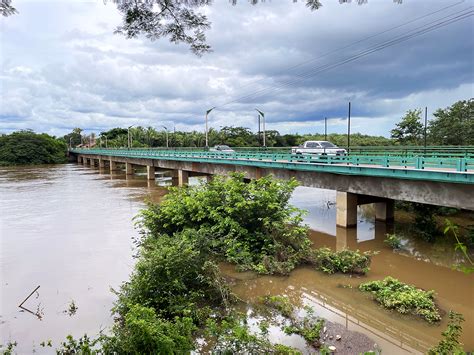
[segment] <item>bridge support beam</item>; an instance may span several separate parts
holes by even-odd
[[[132,164],[127,162],[126,164],[125,162],[126,168],[126,175],[133,175],[133,168]]]
[[[375,217],[376,221],[382,221],[386,222],[393,221],[394,219],[394,200],[388,200],[385,202],[374,203],[375,209]]]
[[[78,155],[77,158],[77,163],[81,163],[83,158],[81,157],[83,156]]]
[[[150,180],[155,180],[155,167],[153,166],[149,166],[148,164],[147,169],[147,179]]]
[[[105,167],[105,163],[104,159],[100,158],[99,157],[98,162],[99,169],[104,169]]]
[[[89,160],[90,164],[91,167],[95,167],[95,159],[94,158],[90,158]]]
[[[189,182],[189,172],[184,170],[180,170],[182,169],[178,170],[178,185],[181,187],[188,184]]]
[[[345,228],[357,226],[357,212],[358,198],[357,194],[346,192],[337,191],[336,200],[336,207],[337,211],[336,218],[336,225]]]
[[[87,165],[88,164],[87,157],[83,156],[82,159],[82,161],[83,165]]]

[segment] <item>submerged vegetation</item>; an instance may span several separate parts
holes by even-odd
[[[335,252],[328,248],[321,248],[314,251],[312,255],[312,262],[317,270],[319,270],[329,274],[339,273],[360,274],[365,274],[369,271],[369,267],[371,262],[371,256],[375,254],[374,252],[368,252],[360,253],[359,251],[345,250]]]
[[[358,288],[362,291],[369,292],[373,294],[376,301],[383,307],[387,309],[393,309],[402,314],[411,314],[422,318],[430,323],[436,322],[441,320],[441,316],[434,302],[434,291],[425,291],[412,285],[405,284],[391,277],[387,277],[381,281],[373,281],[361,284]]]
[[[393,249],[400,249],[402,245],[402,242],[400,237],[395,234],[386,234],[386,239],[385,237],[384,243],[391,247]]]

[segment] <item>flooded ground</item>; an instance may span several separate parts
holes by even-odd
[[[34,349],[42,353],[39,342],[50,339],[56,344],[68,334],[79,336],[85,333],[93,335],[111,324],[110,309],[115,299],[109,287],[118,287],[127,277],[133,266],[133,238],[139,236],[131,221],[147,199],[157,202],[167,191],[159,186],[167,181],[147,182],[142,175],[127,179],[121,173],[110,175],[95,169],[74,164],[67,165],[18,168],[0,168],[0,343],[17,340],[19,353],[30,353]],[[397,354],[405,352],[422,352],[437,342],[446,325],[446,320],[439,325],[429,325],[419,320],[391,313],[380,308],[366,295],[356,290],[357,284],[390,275],[423,288],[436,290],[438,304],[445,312],[451,309],[463,314],[465,318],[463,341],[467,350],[474,350],[474,340],[470,335],[474,334],[474,275],[466,275],[450,268],[456,257],[450,243],[430,245],[407,236],[404,240],[404,252],[393,252],[382,242],[386,233],[392,231],[392,227],[374,223],[371,208],[360,209],[358,228],[347,230],[335,227],[335,192],[301,187],[294,192],[292,203],[309,211],[306,221],[312,229],[311,238],[316,246],[327,246],[337,250],[345,248],[381,251],[373,259],[371,270],[367,277],[329,276],[306,267],[299,268],[288,277],[257,277],[251,273],[236,273],[230,265],[221,266],[225,273],[235,278],[234,292],[251,302],[263,295],[287,294],[296,305],[312,305],[318,314],[347,329],[363,333],[381,348],[384,354]],[[39,290],[23,305],[33,312],[42,315],[42,319],[18,308],[18,304],[39,285]],[[72,300],[78,308],[74,315],[66,314]],[[396,224],[395,229],[406,232],[405,226]],[[275,328],[273,334],[277,340],[280,335]]]

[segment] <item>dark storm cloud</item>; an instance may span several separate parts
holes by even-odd
[[[326,1],[320,10],[311,13],[301,1],[295,4],[287,0],[268,2],[253,6],[244,1],[233,7],[224,1],[202,9],[212,21],[212,28],[207,34],[214,51],[200,58],[193,56],[185,46],[177,46],[166,41],[127,40],[111,33],[121,20],[113,6],[100,3],[54,3],[43,5],[18,1],[20,15],[2,20],[2,53],[1,63],[2,97],[0,131],[27,128],[61,134],[75,125],[93,130],[133,124],[175,126],[179,129],[202,129],[203,112],[210,107],[219,106],[211,115],[211,126],[238,125],[255,127],[255,106],[266,112],[269,125],[286,132],[312,130],[326,116],[342,127],[342,120],[347,114],[347,101],[353,101],[355,120],[364,132],[386,134],[393,124],[407,109],[426,105],[435,108],[472,96],[473,68],[472,18],[410,40],[317,75],[310,74],[322,66],[334,64],[379,43],[404,34],[411,29],[472,5],[472,1],[466,1],[434,16],[348,47],[352,43],[451,4],[444,1],[405,2],[402,6],[389,1],[373,1],[363,6]],[[52,27],[45,27],[41,14],[47,14]],[[319,59],[293,69],[294,65],[314,59]],[[342,47],[348,48],[326,55]]]

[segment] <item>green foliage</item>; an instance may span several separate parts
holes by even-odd
[[[117,353],[123,353],[132,354],[138,352],[148,354],[157,354],[188,353],[194,349],[193,332],[197,329],[192,319],[188,317],[177,317],[172,320],[168,320],[158,317],[153,308],[136,304],[131,306],[124,318],[123,323],[114,325],[114,336],[106,339],[103,345],[103,351],[108,354]]]
[[[219,282],[215,280],[216,276],[212,267],[212,262],[208,260],[209,256],[203,248],[203,239],[194,229],[174,234],[172,238],[164,234],[158,238],[149,238],[145,241],[140,250],[140,255],[129,281],[124,283],[117,294],[119,298],[115,307],[115,311],[124,318],[131,308],[137,304],[154,308],[159,316],[169,320],[173,319],[177,316],[191,317],[198,322],[207,316],[208,311],[205,306],[209,304],[220,303],[222,299],[222,290],[216,286]]]
[[[279,344],[272,344],[267,338],[268,332],[266,329],[267,325],[260,325],[261,333],[253,332],[248,325],[246,316],[238,313],[233,313],[219,320],[212,318],[208,319],[206,326],[206,333],[214,339],[211,353],[216,354],[261,354],[296,355],[301,353],[293,348]]]
[[[443,354],[465,354],[465,353],[459,339],[462,334],[462,328],[461,323],[465,320],[461,314],[451,311],[449,313],[449,322],[446,330],[442,332],[443,339],[434,347],[430,349],[428,353],[430,355]]]
[[[375,296],[375,300],[385,308],[389,309],[393,309],[402,314],[412,314],[420,317],[431,323],[440,321],[441,317],[439,311],[434,302],[434,291],[425,291],[412,285],[405,284],[391,277],[387,277],[381,281],[374,281],[361,284],[359,287],[360,291],[370,292]]]
[[[443,109],[439,109],[433,114],[435,118],[429,121],[429,139],[431,144],[440,145],[474,145],[474,120],[473,116],[474,108],[474,99],[455,102],[451,107]]]
[[[300,322],[292,322],[292,324],[283,328],[284,332],[289,335],[293,334],[297,334],[302,336],[311,346],[318,348],[321,344],[321,332],[324,326],[324,319],[318,319],[316,320],[312,317],[306,317]]]
[[[285,181],[276,180],[270,177],[266,177],[246,183],[242,174],[234,174],[229,178],[217,176],[210,183],[188,188],[173,188],[160,205],[149,205],[148,209],[142,212],[141,225],[148,235],[158,237],[164,234],[171,236],[189,229],[195,230],[195,236],[203,236],[201,245],[206,247],[215,255],[223,256],[230,262],[237,264],[241,270],[252,270],[264,274],[287,274],[299,264],[307,260],[311,243],[307,236],[307,227],[302,225],[302,211],[289,205],[288,200],[297,184],[295,180]]]
[[[386,239],[385,237],[384,243],[385,243],[393,249],[400,249],[402,245],[401,238],[399,237],[395,234],[386,234]]]
[[[396,140],[396,142],[402,145],[417,145],[421,143],[423,138],[424,130],[423,125],[421,122],[421,109],[417,109],[413,110],[409,110],[406,114],[402,119],[391,132],[391,137]]]
[[[315,268],[324,272],[331,274],[339,272],[341,273],[364,274],[368,272],[371,261],[371,256],[375,254],[372,252],[365,252],[361,254],[359,251],[345,250],[335,252],[328,248],[319,248],[321,249],[314,250],[312,254],[311,261],[315,266]]]
[[[66,152],[67,148],[65,143],[57,139],[46,134],[37,134],[31,131],[20,131],[9,134],[0,136],[0,166],[15,165],[51,164],[66,163]]]
[[[412,205],[413,211],[415,214],[414,226],[417,236],[427,242],[432,243],[436,241],[437,237],[441,234],[436,221],[435,217],[439,207],[436,206],[418,203],[413,203]]]
[[[12,342],[10,341],[4,346],[3,347],[0,343],[0,353],[3,355],[10,355],[14,354],[14,348],[18,345],[16,341]]]
[[[474,264],[473,260],[469,257],[467,246],[459,240],[459,227],[447,218],[445,224],[444,234],[447,235],[450,233],[455,237],[456,241],[455,250],[461,252],[469,264],[469,266],[455,265],[454,268],[462,271],[467,274],[474,272]]]
[[[262,302],[267,306],[275,309],[285,317],[290,318],[292,318],[293,314],[294,314],[295,308],[290,302],[288,298],[288,297],[278,295],[274,296],[266,295],[268,296],[263,297]]]
[[[76,340],[72,335],[68,335],[65,341],[61,343],[60,348],[56,349],[56,353],[59,355],[70,355],[74,354],[89,355],[98,354],[99,352],[94,349],[99,340],[90,338],[86,335]]]

